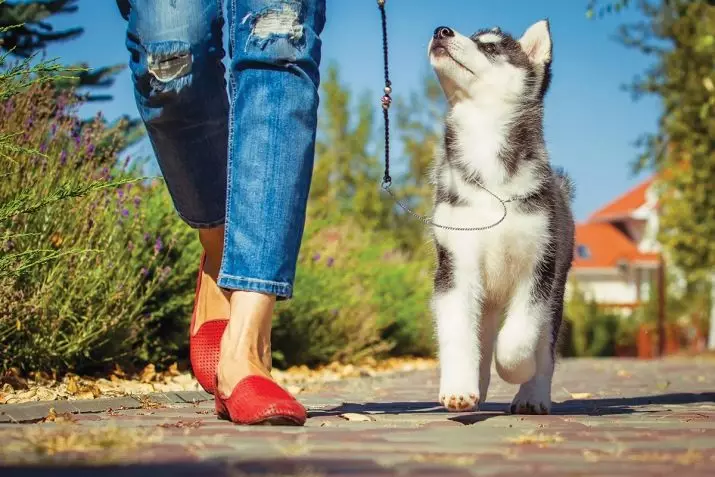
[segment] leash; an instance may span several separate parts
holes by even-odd
[[[391,189],[392,181],[390,174],[390,127],[389,110],[392,103],[392,84],[390,80],[389,73],[387,30],[387,23],[385,7],[386,0],[377,0],[378,7],[381,15],[384,71],[384,94],[381,99],[383,113],[385,142],[384,158],[385,168],[381,186],[403,210],[417,219],[428,225],[446,230],[457,231],[484,231],[495,227],[504,221],[508,212],[506,204],[512,202],[526,198],[526,196],[517,196],[504,200],[481,184],[475,181],[475,184],[497,200],[503,209],[502,216],[495,222],[487,226],[473,227],[458,227],[436,224],[431,217],[422,216],[414,211],[397,198]]]

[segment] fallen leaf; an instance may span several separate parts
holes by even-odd
[[[623,369],[619,369],[617,373],[617,376],[627,378],[632,376],[629,372]]]
[[[289,391],[288,392],[294,395],[298,394],[304,389],[300,386],[294,385],[290,385],[285,388]]]
[[[204,421],[196,420],[187,422],[187,421],[180,420],[175,423],[167,423],[159,424],[158,427],[167,428],[200,428]]]
[[[563,442],[565,440],[559,435],[550,435],[542,433],[531,433],[516,437],[518,438],[507,439],[507,441],[515,444],[524,445],[536,445],[541,448],[541,447],[545,447],[550,444]]]
[[[70,394],[74,395],[78,393],[80,390],[77,376],[73,376],[68,379],[67,386],[67,390]]]
[[[115,368],[112,374],[112,376],[116,376],[118,378],[126,378],[126,374],[121,367],[117,364],[115,364]]]
[[[376,420],[371,416],[365,414],[353,413],[345,413],[338,416],[339,417],[349,421],[358,422],[368,422]]]
[[[148,364],[142,371],[140,378],[140,382],[144,383],[148,383],[152,381],[156,375],[156,370],[154,364]]]
[[[167,375],[168,374],[171,376],[176,376],[180,375],[180,373],[178,369],[178,365],[175,361],[172,365],[170,365],[167,371]]]
[[[54,408],[50,408],[47,415],[43,420],[43,422],[75,422],[76,419],[70,412],[58,414]]]
[[[155,401],[146,395],[137,397],[141,405],[142,409],[157,409],[164,408],[164,405]]]
[[[594,396],[592,395],[594,394],[587,392],[582,392],[578,393],[570,393],[571,397],[574,399],[579,399],[577,400],[584,399],[588,399]]]

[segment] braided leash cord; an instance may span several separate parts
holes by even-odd
[[[475,227],[458,227],[443,225],[435,223],[431,217],[422,216],[414,211],[397,198],[391,189],[392,181],[389,170],[390,168],[390,134],[389,129],[390,125],[389,114],[389,109],[392,103],[391,92],[392,94],[392,84],[389,77],[389,71],[387,29],[387,21],[385,7],[386,0],[377,0],[378,7],[381,14],[384,71],[384,94],[381,99],[384,121],[385,151],[384,155],[385,169],[382,183],[382,187],[404,211],[426,224],[442,229],[454,231],[481,231],[490,229],[497,226],[505,220],[508,212],[506,204],[515,201],[525,198],[524,196],[515,196],[506,200],[502,199],[494,193],[479,183],[475,184],[498,201],[503,210],[502,216],[495,222],[487,226]]]

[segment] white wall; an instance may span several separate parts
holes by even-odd
[[[622,277],[614,274],[589,272],[587,273],[572,273],[572,278],[578,282],[578,286],[585,294],[587,299],[594,299],[597,303],[616,304],[635,304],[637,301],[637,289],[635,281],[628,281]],[[567,286],[567,297],[570,296],[570,291]]]

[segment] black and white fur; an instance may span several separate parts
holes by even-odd
[[[433,227],[438,260],[432,305],[436,321],[440,364],[440,402],[450,411],[473,410],[486,399],[493,354],[499,376],[509,383],[522,385],[510,406],[513,413],[549,413],[551,408],[551,387],[555,358],[555,344],[562,318],[564,290],[573,255],[574,225],[570,204],[573,189],[567,176],[551,168],[543,135],[543,101],[550,82],[552,47],[549,25],[546,19],[531,26],[518,41],[497,28],[466,37],[448,28],[437,29],[429,45],[429,57],[450,105],[445,121],[444,149],[434,165],[433,177],[435,188],[434,222],[457,227],[483,226],[496,222],[504,211],[499,202],[476,184],[481,184],[504,200],[517,196],[524,197],[507,204],[508,216],[499,226],[483,231],[453,231]],[[504,315],[503,328],[497,329]]]

